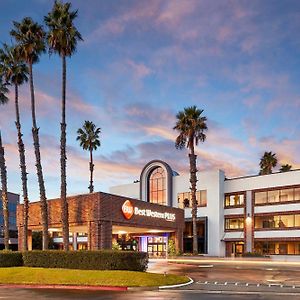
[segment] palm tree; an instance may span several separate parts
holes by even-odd
[[[25,149],[22,137],[23,135],[21,129],[19,106],[18,90],[20,85],[21,85],[28,80],[28,69],[26,65],[19,59],[18,54],[15,47],[10,47],[6,44],[4,44],[2,49],[0,49],[0,71],[3,75],[6,81],[13,85],[15,89],[15,102],[16,122],[15,122],[17,130],[19,156],[20,164],[23,195],[24,210],[23,211],[23,251],[26,251],[28,247],[28,210],[29,202],[28,197],[27,176],[25,154]]]
[[[184,110],[177,113],[176,117],[177,121],[173,129],[179,132],[175,142],[175,147],[180,150],[186,147],[189,149],[190,175],[191,190],[192,210],[193,237],[193,255],[198,253],[197,226],[197,202],[196,198],[197,170],[196,161],[197,157],[195,154],[195,145],[198,145],[199,142],[204,142],[206,138],[205,131],[207,130],[206,117],[202,116],[203,110],[199,109],[195,106],[184,108]]]
[[[2,75],[2,72],[0,75],[1,75],[0,80],[0,105],[6,104],[9,100],[7,96],[7,95],[9,91],[8,87],[7,89],[8,83],[4,82]]]
[[[94,189],[93,182],[93,172],[94,168],[93,159],[93,150],[97,150],[97,148],[101,146],[101,141],[100,143],[99,135],[101,132],[101,128],[96,128],[96,125],[91,121],[85,121],[82,127],[77,130],[77,140],[80,141],[80,145],[83,149],[84,150],[88,150],[90,153],[90,183],[89,187],[90,193],[93,193]]]
[[[60,163],[61,161],[61,200],[62,214],[61,216],[63,228],[63,244],[64,250],[69,250],[69,238],[68,207],[67,199],[66,198],[67,194],[66,171],[66,159],[67,161],[66,152],[66,57],[71,57],[76,50],[77,42],[83,39],[73,23],[73,22],[77,15],[77,11],[70,11],[71,3],[63,3],[59,1],[55,1],[51,12],[49,12],[47,16],[45,16],[44,20],[49,29],[47,35],[47,39],[50,51],[50,53],[53,52],[58,53],[62,60],[62,107],[61,130]]]
[[[277,161],[276,154],[271,151],[269,152],[265,152],[260,161],[260,170],[259,175],[265,175],[270,174],[272,173],[272,169],[277,166]]]
[[[30,17],[26,17],[20,22],[13,22],[14,28],[10,33],[15,39],[17,43],[17,51],[21,59],[22,59],[27,63],[29,70],[29,76],[31,100],[32,124],[32,133],[35,152],[37,173],[40,195],[40,197],[43,238],[43,250],[48,249],[48,243],[49,239],[48,232],[48,214],[47,201],[44,180],[41,161],[39,137],[39,129],[37,126],[35,106],[35,98],[33,76],[33,64],[39,62],[39,57],[45,50],[45,33],[42,26],[35,22]]]
[[[287,172],[291,170],[292,169],[292,165],[287,164],[283,164],[285,165],[282,165],[279,171],[282,172]]]
[[[2,144],[1,131],[0,132],[0,171],[1,175],[2,195],[2,206],[3,210],[4,228],[4,242],[5,250],[9,250],[9,214],[8,205],[7,184],[7,175],[5,163],[4,149]],[[8,102],[8,98],[6,94],[9,92],[8,87],[7,89],[7,84],[2,82],[2,77],[0,77],[0,105],[5,104]]]

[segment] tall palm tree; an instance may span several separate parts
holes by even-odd
[[[27,63],[29,70],[29,76],[31,100],[32,124],[32,133],[35,152],[37,174],[40,194],[41,214],[42,221],[43,241],[43,250],[48,249],[49,238],[48,233],[48,213],[46,193],[42,168],[40,150],[39,133],[39,129],[37,126],[35,106],[35,98],[33,76],[33,64],[39,62],[39,57],[45,50],[45,33],[42,26],[35,22],[31,18],[27,17],[20,22],[13,22],[14,28],[10,33],[15,39],[17,43],[17,50],[20,57]]]
[[[21,61],[19,57],[15,47],[10,47],[6,44],[4,44],[2,49],[0,49],[0,73],[4,75],[5,80],[14,86],[15,92],[15,102],[16,122],[15,122],[17,130],[19,156],[20,164],[23,195],[24,210],[23,211],[23,251],[26,251],[28,247],[28,211],[29,201],[28,197],[27,176],[25,154],[25,148],[22,136],[23,136],[21,128],[19,106],[19,99],[18,94],[19,86],[28,81],[28,69],[25,63]]]
[[[3,80],[3,76],[1,72],[0,76],[1,74],[0,81],[0,105],[6,104],[9,100],[7,96],[7,95],[9,91],[8,86],[7,88],[8,84],[9,83],[7,83]]]
[[[184,108],[184,110],[177,113],[176,118],[177,119],[176,124],[173,129],[179,132],[175,142],[175,147],[180,150],[186,147],[189,149],[190,175],[191,190],[192,210],[193,239],[193,254],[198,254],[197,224],[197,202],[196,198],[197,170],[196,161],[197,157],[195,154],[195,145],[199,145],[199,142],[204,142],[206,138],[205,132],[208,128],[206,123],[207,119],[205,116],[202,116],[203,110],[199,109],[195,106]]]
[[[59,1],[55,1],[51,12],[49,12],[47,16],[45,16],[44,20],[49,29],[47,35],[47,39],[50,51],[59,54],[62,60],[62,105],[61,128],[61,144],[60,148],[61,176],[61,201],[62,213],[61,217],[63,228],[63,244],[64,250],[69,250],[69,238],[68,207],[67,199],[66,198],[67,194],[66,171],[66,159],[67,161],[66,152],[66,57],[70,57],[76,50],[77,42],[83,39],[73,23],[73,22],[77,15],[77,11],[70,11],[71,3],[63,3]]]
[[[291,170],[292,169],[292,165],[287,164],[283,164],[285,165],[282,165],[279,171],[282,172],[287,172]]]
[[[0,132],[0,172],[1,176],[2,194],[2,207],[3,211],[4,227],[4,242],[5,250],[9,250],[9,214],[8,205],[7,184],[7,174],[6,170],[5,161],[4,148],[2,144],[1,131]],[[2,77],[0,77],[0,105],[5,104],[9,101],[8,100],[7,94],[9,91],[7,87],[7,84],[2,82]]]
[[[270,174],[272,173],[272,169],[277,166],[277,161],[276,154],[271,151],[269,152],[265,152],[260,161],[260,170],[259,175],[265,175]]]
[[[89,189],[90,193],[93,193],[94,189],[93,182],[93,172],[94,168],[93,159],[93,150],[97,150],[97,148],[101,146],[101,144],[99,136],[101,132],[101,128],[97,128],[95,124],[91,121],[85,121],[82,127],[77,130],[77,140],[80,141],[80,145],[83,149],[84,150],[88,150],[90,153],[90,182]]]

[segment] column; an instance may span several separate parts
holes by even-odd
[[[112,249],[112,223],[109,221],[102,221],[100,224],[100,249]]]
[[[73,232],[73,236],[72,234],[73,238],[73,249],[74,251],[78,250],[77,243],[77,232]]]

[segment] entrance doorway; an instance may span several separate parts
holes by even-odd
[[[202,218],[198,220],[197,221],[197,228],[198,248],[198,253],[202,254],[206,254],[207,252],[207,218]],[[183,247],[184,253],[192,253],[193,251],[193,232],[192,221],[190,220],[186,220],[185,222],[185,226],[183,240]]]
[[[245,245],[243,241],[238,241],[234,242],[226,242],[226,256],[230,256],[241,257],[243,254],[244,253],[244,249]]]

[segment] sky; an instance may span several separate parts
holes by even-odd
[[[95,191],[109,191],[110,186],[133,182],[138,179],[142,168],[149,160],[158,159],[166,161],[175,170],[181,174],[189,173],[188,150],[176,150],[174,146],[176,113],[185,107],[195,105],[203,110],[208,122],[207,140],[197,146],[198,170],[223,169],[228,177],[258,174],[260,158],[266,150],[275,152],[278,159],[278,169],[281,164],[289,163],[295,168],[300,168],[300,84],[300,2],[296,0],[235,1],[183,0],[133,0],[111,1],[77,0],[72,2],[72,9],[79,9],[75,24],[85,40],[78,44],[77,52],[67,61],[67,187],[69,195],[88,192],[89,178],[89,154],[81,149],[76,139],[76,132],[86,119],[92,121],[101,129],[101,146],[95,153]],[[41,155],[48,199],[60,196],[60,174],[59,151],[61,100],[61,60],[55,55],[44,54],[34,68],[34,77],[38,125],[40,129]],[[0,107],[0,125],[5,146],[9,191],[22,194],[16,131],[15,127],[14,90],[9,94],[10,104]],[[0,23],[0,42],[11,42],[10,32],[13,21],[19,21],[27,15],[42,24],[44,15],[51,10],[53,2],[48,0],[1,0]],[[31,122],[29,85],[20,87],[20,106],[27,160],[29,196],[31,201],[39,200],[39,196],[31,132]]]

